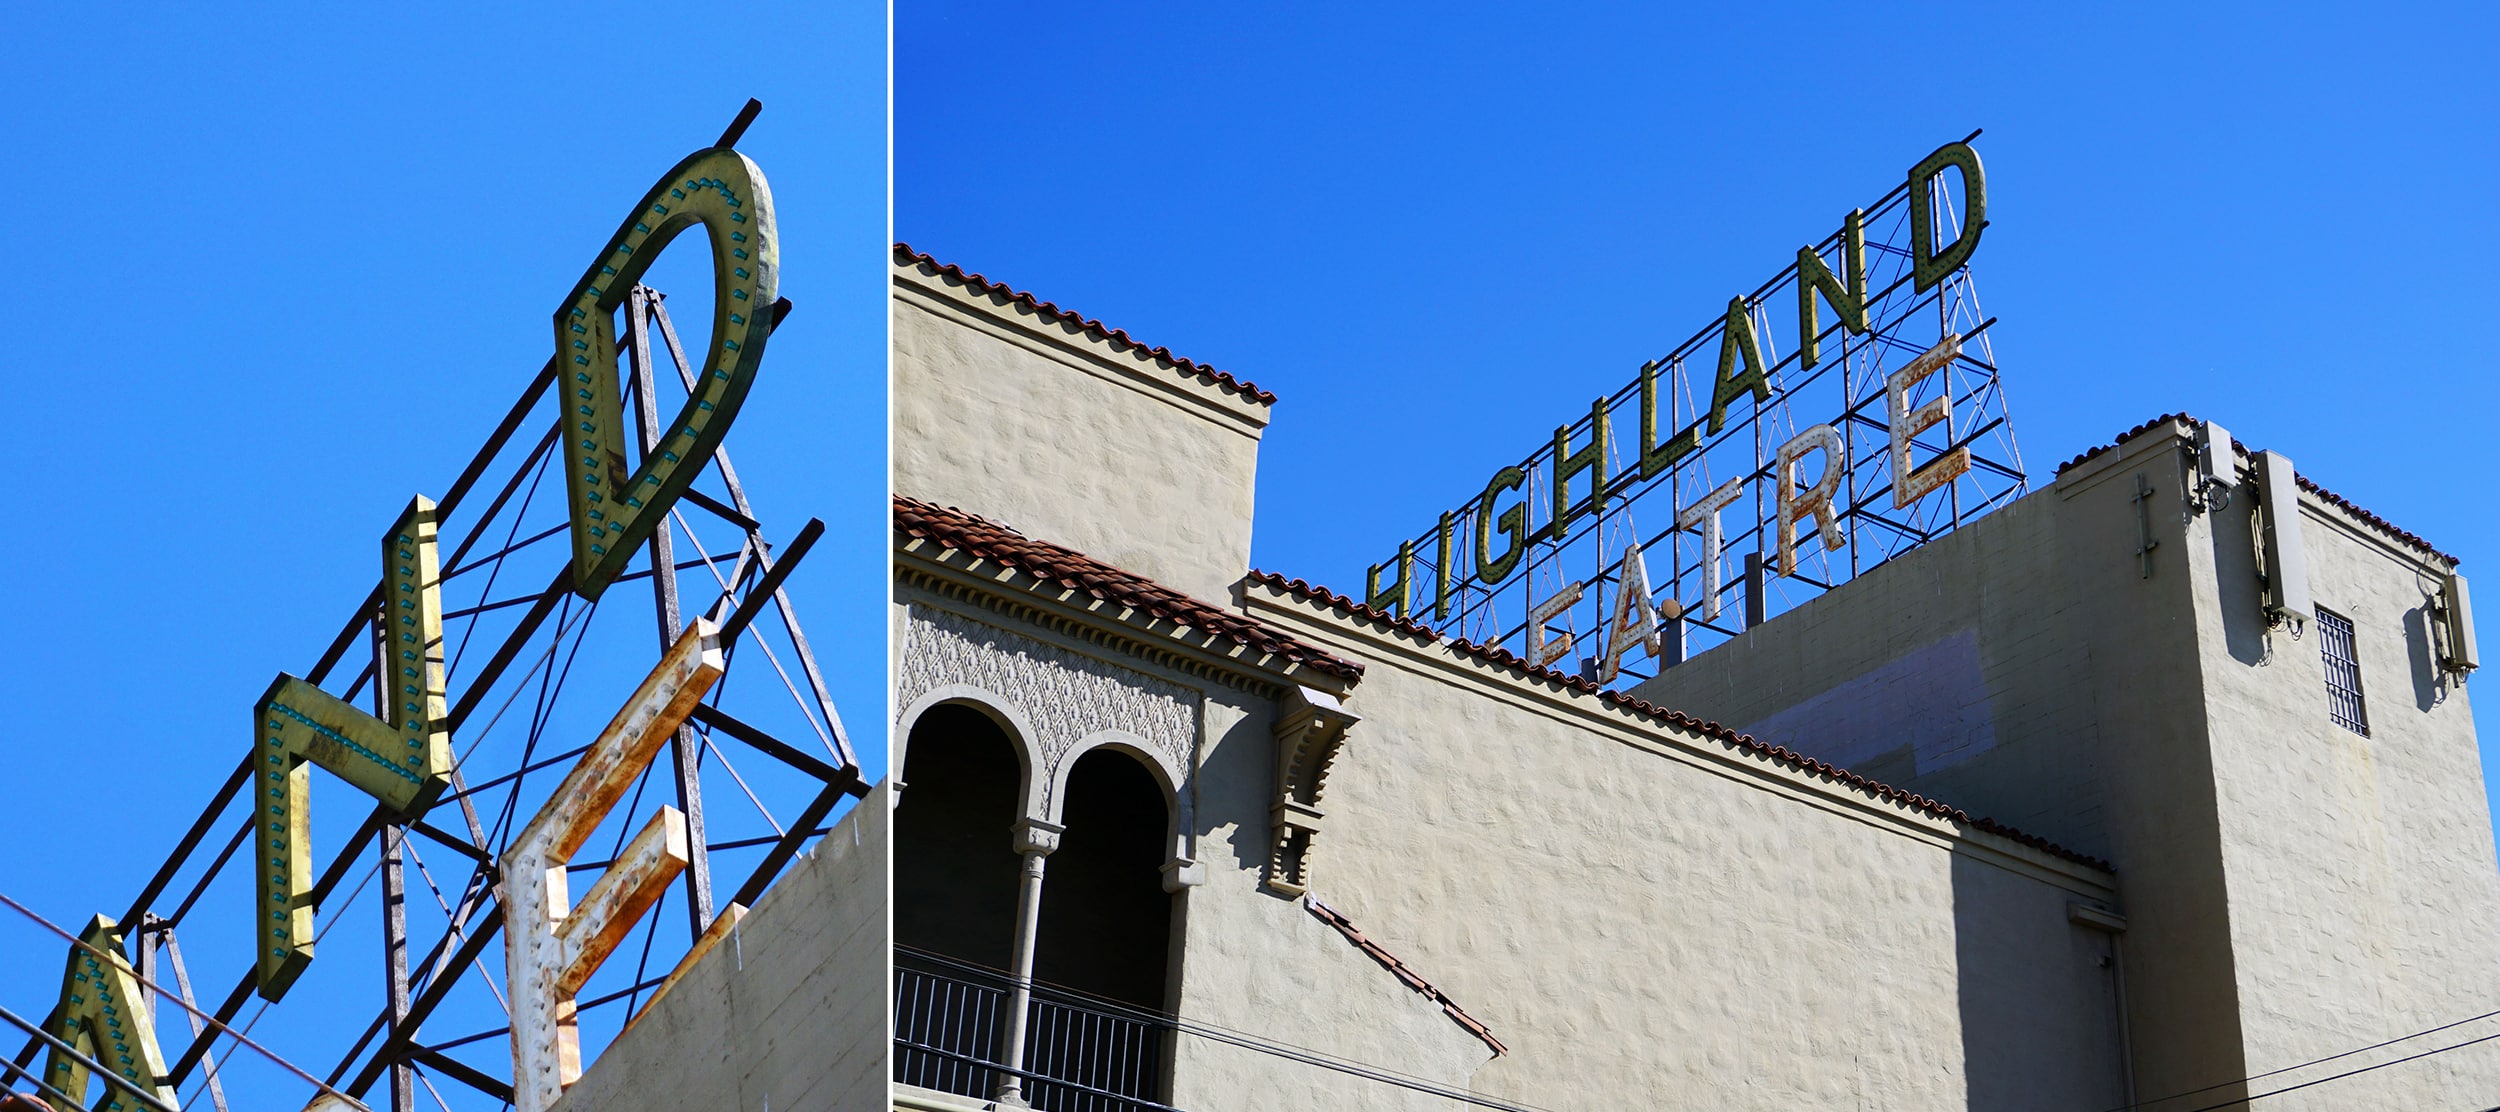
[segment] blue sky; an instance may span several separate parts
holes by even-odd
[[[2305,474],[2478,566],[2500,555],[2487,428],[2500,394],[2480,340],[2500,285],[2480,246],[2500,231],[2500,91],[2478,75],[2500,19],[2468,5],[1976,5],[1116,6],[1077,18],[1004,21],[963,0],[925,0],[896,10],[896,236],[922,250],[1272,388],[1282,397],[1263,447],[1254,563],[1357,592],[1364,572],[1610,390],[1879,196],[1925,153],[1981,127],[1992,223],[1972,265],[2025,463],[2039,484],[2064,460],[2160,413],[2184,410],[2225,424],[2247,445],[2286,452]],[[2482,736],[2500,740],[2500,699],[2483,699]]]
[[[19,324],[11,364],[30,418],[16,424],[20,478],[0,493],[16,542],[0,550],[11,631],[0,651],[0,696],[14,709],[0,821],[0,890],[66,925],[121,911],[245,751],[245,716],[276,672],[308,670],[378,574],[373,543],[415,492],[439,496],[550,354],[549,316],[642,193],[685,154],[710,144],[750,95],[767,106],[742,143],[774,188],[784,249],[781,290],[795,305],[727,442],[771,540],[784,544],[811,515],[830,529],[789,584],[848,725],[883,764],[885,23],[882,4],[850,2],[762,14],[637,5],[356,15],[307,3],[244,11],[71,5],[15,10],[0,60],[23,208],[0,232],[0,301]],[[348,908],[293,995],[262,1018],[253,1036],[325,1073],[381,999],[373,889]],[[656,656],[646,586],[597,624],[549,736],[586,742]],[[211,1005],[236,983],[244,957],[219,931],[247,912],[250,873],[236,868],[181,927],[190,974]],[[39,1018],[57,992],[63,947],[0,909],[0,1005]],[[679,241],[652,274],[698,346],[708,314],[698,237]],[[334,850],[366,808],[340,780],[315,773],[315,861]],[[306,1087],[246,1061],[228,1074],[241,1107],[301,1107]],[[512,565],[533,592],[561,560],[543,546]],[[730,787],[711,798],[722,827],[745,805]],[[411,919],[440,912],[412,876]],[[435,849],[430,865],[447,885],[461,862]],[[740,771],[761,782],[765,762],[740,749]]]

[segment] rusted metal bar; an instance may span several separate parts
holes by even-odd
[[[330,672],[356,642],[370,627],[372,616],[383,604],[383,588],[378,581],[357,608],[357,617],[345,626],[305,678],[309,682],[317,686],[326,681]]]
[[[445,969],[456,969],[474,962],[499,932],[504,922],[499,906],[477,921],[476,929]],[[412,1028],[421,1025],[460,979],[456,976],[437,975],[412,1001],[403,1024]],[[383,1045],[358,1073],[346,1092],[360,1099],[371,1087],[392,1059],[406,1050],[402,1040],[395,1036]]]
[[[175,975],[176,986],[186,1006],[185,1013],[196,1039],[205,1031],[205,1025],[196,1012],[197,1006],[173,924],[167,921],[161,927],[165,948]],[[229,1112],[213,1055],[204,1054],[203,1059],[209,1093],[215,1112]]]
[[[560,426],[550,428],[512,476],[478,519],[480,525],[495,520],[514,493],[518,492],[523,481],[531,476],[534,466],[556,443],[560,430]],[[482,529],[472,529],[465,534],[461,542],[443,562],[443,566],[454,569],[447,576],[466,569],[461,561],[486,534]],[[517,533],[518,522],[507,533],[507,538]],[[479,558],[480,565],[488,558]]]
[[[417,965],[426,971],[424,979],[429,986],[453,967],[445,960],[455,939],[465,944],[466,937],[462,932],[469,916],[481,906],[489,891],[487,879],[492,869],[483,869],[473,875],[445,930]],[[361,1056],[373,1039],[385,1030],[388,1014],[387,1010],[377,1014],[326,1078],[326,1083],[336,1085]]]
[[[404,875],[400,843],[405,834],[387,825],[380,833],[386,1021],[394,1031],[403,1031],[409,999],[407,936]],[[414,1112],[414,1069],[403,1061],[390,1066],[391,1112]]]
[[[681,497],[685,500],[706,510],[725,521],[749,533],[755,533],[761,530],[761,524],[746,513],[732,506],[726,505],[708,495],[690,488]]]
[[[447,611],[444,616],[446,621],[537,602],[541,596],[533,594],[497,600],[462,609]],[[693,570],[726,558],[726,555],[708,560],[698,559],[677,562],[674,566],[677,571]],[[650,577],[651,571],[623,573],[611,580],[612,584],[630,582]]]
[[[837,769],[747,723],[742,721],[711,705],[698,705],[691,715],[692,719],[717,732],[726,734],[759,750],[806,774],[826,783],[846,782],[854,776],[848,771]]]
[[[753,907],[806,839],[818,833],[818,826],[845,795],[866,796],[867,786],[856,773],[850,773],[841,780],[827,784],[796,819],[787,833],[779,839],[732,899],[733,903]]]
[[[550,584],[480,672],[465,684],[463,694],[450,712],[448,719],[449,728],[456,733],[469,715],[490,690],[494,681],[534,635],[537,628],[571,590],[572,568],[570,562],[559,568]]]
[[[252,994],[257,982],[257,965],[246,967],[242,978],[213,1015],[219,1029],[211,1029],[196,1035],[190,1047],[168,1072],[168,1083],[179,1090],[191,1069],[199,1064],[206,1055],[224,1025],[230,1023]]]
[[[763,605],[777,596],[788,576],[822,535],[825,528],[821,519],[811,518],[785,550],[780,560],[772,565],[742,603],[721,626],[721,640],[724,646],[731,645],[760,612]]]
[[[478,452],[437,502],[438,520],[447,521],[486,468],[500,452],[511,436],[527,419],[529,414],[558,378],[558,358],[552,354]]]
[[[441,830],[424,821],[420,820],[407,824],[408,829],[420,834],[482,865],[492,865],[492,856],[488,851]]]
[[[441,574],[446,581],[496,560],[570,530],[572,524],[568,521],[547,528],[526,538],[508,542],[505,546],[465,564],[450,564],[448,570]],[[471,533],[469,539],[474,540],[479,534]]]
[[[857,769],[859,765],[811,647],[785,589],[777,587],[770,594],[788,632],[826,730],[830,747],[844,768]],[[654,318],[687,387],[693,388],[694,380],[662,298],[654,302]],[[752,519],[753,511],[725,447],[715,449],[714,458],[736,510]],[[733,584],[744,581],[746,554],[751,551],[760,566],[769,571],[775,564],[766,551],[759,529],[750,530],[739,562],[730,579]],[[780,298],[773,308],[773,327],[778,329],[794,307],[788,298]]]
[[[678,802],[685,823],[691,856],[684,873],[691,940],[700,938],[711,923],[712,904],[699,766],[700,750],[693,730],[680,724],[671,742],[672,771]],[[633,373],[637,397],[636,421],[645,454],[658,450],[660,428],[650,341],[651,291],[638,284],[629,293],[628,302]],[[649,545],[661,649],[665,654],[677,641],[682,630],[678,588],[673,555],[674,527],[665,515],[653,531]],[[734,642],[734,633],[721,638],[723,644]],[[750,100],[750,108],[761,108]]]
[[[386,817],[382,808],[377,807],[365,817],[358,829],[310,891],[309,898],[317,905],[333,891],[380,830]],[[236,989],[216,1014],[216,1024],[221,1027],[230,1022],[257,984],[258,968],[256,963],[246,968]],[[178,1088],[190,1070],[207,1051],[218,1032],[212,1031],[198,1037],[172,1070],[168,1081]]]
[[[242,760],[174,849],[131,906],[117,922],[127,923],[138,922],[170,881],[217,818],[234,799],[250,776],[253,756],[247,752]]]
[[[512,1100],[514,1090],[512,1086],[430,1047],[412,1046],[407,1056],[423,1064],[438,1074],[467,1085],[497,1100],[508,1103]]]
[[[739,112],[714,146],[718,148],[733,148],[748,128],[760,114],[763,107],[759,99],[750,98]]]
[[[589,746],[585,744],[527,765],[520,769],[470,787],[459,793],[464,796],[471,796],[500,786],[527,774],[569,761],[587,750]]]

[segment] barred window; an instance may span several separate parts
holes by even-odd
[[[2355,643],[2354,627],[2349,619],[2320,607],[2316,613],[2331,717],[2335,723],[2366,738],[2369,734]]]

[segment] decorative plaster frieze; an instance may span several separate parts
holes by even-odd
[[[908,707],[939,686],[962,685],[983,689],[1015,703],[1037,736],[1023,740],[1032,756],[1044,816],[1056,806],[1049,793],[1062,779],[1060,766],[1080,741],[1108,731],[1132,735],[1145,741],[1174,784],[1187,784],[1193,771],[1199,694],[1189,688],[945,610],[914,603],[909,608],[895,706]]]

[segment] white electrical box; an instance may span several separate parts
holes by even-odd
[[[2196,441],[2197,457],[2198,496],[2211,498],[2216,484],[2222,488],[2221,498],[2216,500],[2216,508],[2227,502],[2229,489],[2237,482],[2236,456],[2231,436],[2224,427],[2209,421],[2202,425]]]
[[[2442,591],[2443,620],[2448,632],[2443,664],[2450,671],[2461,673],[2469,672],[2478,667],[2478,656],[2466,579],[2453,571],[2446,578]]]
[[[2282,620],[2304,625],[2312,619],[2313,610],[2303,545],[2296,473],[2292,462],[2279,452],[2268,451],[2257,454],[2261,540],[2264,549],[2265,609],[2269,621]]]

